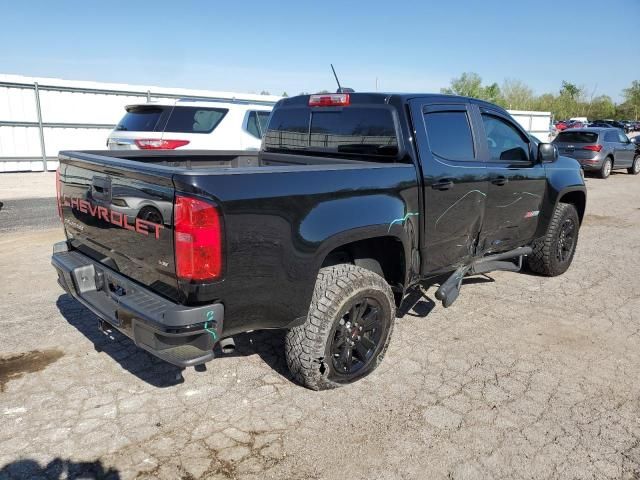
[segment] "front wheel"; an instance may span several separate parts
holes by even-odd
[[[350,264],[341,264],[321,269],[318,275],[308,315],[304,324],[293,328],[287,333],[285,346],[287,363],[294,378],[303,385],[314,390],[325,390],[354,382],[372,372],[381,362],[388,346],[395,318],[395,303],[391,289],[385,279],[372,271]]]
[[[559,203],[556,208],[552,219],[544,237],[535,241],[532,246],[534,251],[527,258],[528,267],[534,272],[549,276],[556,276],[564,273],[570,266],[576,249],[580,224],[577,210],[573,204]]]
[[[637,175],[640,171],[640,155],[636,155],[634,159],[631,167],[627,169],[628,173],[633,175]]]

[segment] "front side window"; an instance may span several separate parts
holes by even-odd
[[[461,110],[459,111],[443,111],[429,112],[424,115],[427,134],[431,152],[438,157],[445,159],[456,161],[473,161],[475,156],[474,150],[473,139],[468,116],[466,111]]]
[[[622,143],[628,143],[628,138],[624,133],[620,132],[618,132],[619,141]]]
[[[498,117],[483,113],[482,116],[491,161],[529,161],[529,144],[515,127],[506,121]]]

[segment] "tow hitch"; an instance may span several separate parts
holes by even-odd
[[[523,257],[532,253],[532,247],[520,247],[510,251],[479,258],[466,265],[460,267],[441,285],[435,293],[435,297],[442,302],[443,307],[448,308],[458,298],[464,277],[468,275],[483,274],[495,271],[509,271],[516,272],[521,270]],[[516,264],[509,260],[518,258],[518,263]]]

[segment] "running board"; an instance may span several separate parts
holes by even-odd
[[[510,251],[479,258],[466,265],[459,267],[438,289],[435,293],[435,297],[442,302],[442,305],[446,308],[452,305],[459,295],[463,280],[466,275],[483,274],[494,271],[509,271],[516,272],[520,270],[522,266],[523,256],[528,255],[532,253],[532,247],[520,247]],[[515,258],[519,258],[518,264],[508,261]]]

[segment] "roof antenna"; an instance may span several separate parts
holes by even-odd
[[[340,83],[334,67],[333,64],[330,64],[334,76],[338,86],[336,93],[354,93],[355,91],[351,88],[346,88],[348,87],[343,88]]]

